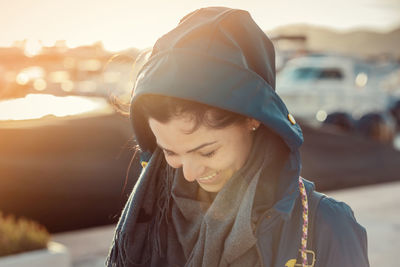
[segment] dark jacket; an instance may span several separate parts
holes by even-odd
[[[315,267],[330,267],[339,266],[348,267],[353,266],[360,267],[369,266],[367,251],[367,238],[365,229],[357,222],[350,207],[343,202],[339,202],[327,196],[323,196],[315,210],[309,209],[315,213],[310,212],[309,217],[312,222],[309,232],[309,237],[307,249],[313,252],[307,253],[308,261],[310,263],[315,259]],[[302,213],[301,200],[297,193],[289,193],[276,203],[272,209],[265,214],[259,223],[256,231],[258,238],[258,248],[263,261],[264,266],[278,267],[283,266],[288,267],[292,267],[295,262],[300,263],[299,257],[299,241],[301,237],[301,220]],[[304,180],[309,200],[314,188],[314,183]]]
[[[260,220],[256,229],[258,238],[258,250],[264,266],[288,267],[293,266],[298,253],[301,236],[302,210],[299,189],[297,183],[301,168],[299,148],[303,141],[302,131],[288,111],[285,105],[275,91],[275,59],[274,48],[271,42],[246,11],[219,7],[214,7],[197,10],[184,17],[176,28],[159,39],[154,46],[150,58],[140,71],[135,86],[131,106],[131,118],[137,142],[144,152],[152,153],[156,147],[155,139],[145,120],[145,116],[140,113],[140,96],[147,94],[157,94],[182,98],[214,106],[257,119],[282,138],[290,150],[289,158],[280,176],[277,191],[280,200]],[[316,266],[353,266],[368,266],[366,230],[357,223],[349,206],[327,197],[321,200],[315,215],[314,226],[310,233],[313,238],[313,245],[310,249],[316,253]],[[312,183],[305,181],[309,194],[313,189]]]

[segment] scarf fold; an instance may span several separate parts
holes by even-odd
[[[277,178],[285,161],[281,139],[261,128],[256,133],[251,151],[245,165],[232,176],[220,191],[214,197],[200,188],[196,182],[190,183],[185,180],[181,169],[174,170],[166,164],[161,151],[157,149],[154,153],[148,165],[140,177],[134,189],[133,198],[128,201],[116,230],[115,239],[107,261],[108,266],[189,266],[193,267],[204,266],[210,267],[217,266],[259,266],[261,262],[256,247],[257,238],[254,233],[254,226],[261,214],[272,206],[275,201],[274,194],[276,190]]]

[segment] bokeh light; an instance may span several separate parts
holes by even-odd
[[[41,42],[40,42],[36,40],[27,40],[26,45],[25,43],[25,48],[24,53],[26,56],[31,57],[38,55],[42,50],[42,46]]]
[[[66,92],[70,92],[73,91],[74,87],[74,82],[73,82],[69,80],[66,80],[62,82],[61,85],[61,89]]]
[[[326,121],[325,120],[327,117],[327,112],[323,110],[319,110],[316,114],[316,119],[320,122]]]
[[[46,89],[47,87],[47,83],[44,79],[40,78],[35,80],[34,79],[33,85],[34,89],[38,91],[42,91]]]
[[[23,73],[19,73],[16,78],[16,83],[20,85],[25,85],[29,82],[29,78],[27,74]]]
[[[366,86],[366,85],[368,81],[368,75],[366,73],[360,72],[362,73],[357,74],[355,81],[357,87],[361,88]]]
[[[66,71],[55,71],[50,73],[49,73],[48,77],[49,81],[53,82],[54,83],[62,83],[70,79],[70,76],[68,72]]]
[[[20,71],[16,77],[16,82],[21,85],[25,85],[31,81],[37,79],[42,78],[45,76],[45,72],[43,68],[38,66],[33,66],[24,69]]]

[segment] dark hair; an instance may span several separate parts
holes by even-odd
[[[192,131],[195,131],[199,126],[203,125],[215,129],[221,129],[226,127],[235,123],[244,123],[247,117],[243,115],[211,106],[193,101],[179,98],[160,95],[149,94],[140,97],[138,105],[140,112],[144,115],[146,119],[152,118],[162,123],[166,123],[175,117],[190,116],[195,122]]]

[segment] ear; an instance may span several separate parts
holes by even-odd
[[[247,121],[247,126],[250,131],[254,131],[258,129],[261,123],[257,120],[252,118],[248,118]]]

